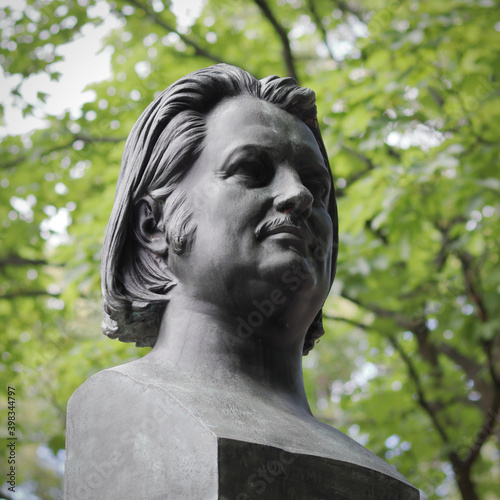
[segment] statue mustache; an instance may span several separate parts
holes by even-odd
[[[257,240],[261,240],[269,234],[271,234],[282,229],[286,232],[291,232],[304,238],[308,244],[311,244],[313,240],[313,234],[309,226],[305,221],[301,221],[300,218],[292,214],[286,214],[282,217],[278,217],[265,222],[257,229],[256,234]]]

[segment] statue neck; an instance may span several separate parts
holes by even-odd
[[[186,297],[179,293],[173,295],[163,316],[156,345],[147,357],[149,361],[155,363],[172,380],[180,380],[186,383],[222,390],[226,393],[233,392],[239,396],[279,398],[286,401],[296,408],[311,414],[305,393],[302,375],[302,341],[291,345],[282,339],[299,337],[289,333],[290,327],[283,322],[270,325],[263,323],[257,332],[240,316],[235,318],[234,311],[228,312],[212,305]]]

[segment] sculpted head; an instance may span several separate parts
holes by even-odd
[[[273,267],[273,250],[261,255],[260,239],[270,236],[271,244],[309,255],[309,261],[318,261],[311,273],[313,286],[322,286],[321,303],[315,305],[314,318],[308,329],[304,345],[305,355],[323,333],[321,306],[333,281],[337,252],[337,215],[331,175],[317,120],[314,91],[296,86],[294,79],[272,76],[259,81],[239,68],[227,65],[216,65],[190,74],[171,85],[145,110],[133,128],[125,147],[114,205],[106,233],[102,256],[103,332],[110,337],[142,346],[155,346],[161,318],[176,287],[191,271],[200,290],[207,289],[214,280],[210,270],[226,269],[229,260],[252,281],[251,267]],[[289,183],[290,196],[274,196],[275,217],[264,217],[257,212],[270,211],[265,194],[258,195],[263,185],[270,192],[271,176],[276,187]],[[197,269],[175,264],[191,253],[198,253]],[[299,222],[313,212],[316,203],[323,207],[322,215],[310,218],[310,223]],[[220,192],[219,178],[228,179],[228,189]],[[275,228],[287,226],[285,234]],[[224,247],[224,233],[228,238],[228,246]],[[229,283],[231,276],[219,279]]]

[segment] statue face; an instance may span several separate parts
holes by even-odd
[[[243,96],[224,100],[207,117],[207,135],[203,151],[182,183],[197,228],[193,245],[186,255],[169,255],[169,266],[184,290],[206,302],[243,314],[255,307],[255,302],[269,298],[275,289],[287,297],[288,305],[294,301],[308,326],[323,304],[330,288],[332,223],[327,207],[331,187],[331,178],[313,134],[305,124],[295,117],[271,104],[252,97]]]

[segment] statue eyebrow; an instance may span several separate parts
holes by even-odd
[[[315,175],[318,175],[331,183],[331,178],[330,178],[328,166],[324,162],[319,162],[313,161],[315,162],[309,162],[299,169],[299,173],[308,172],[308,173],[312,171]]]
[[[224,161],[222,164],[222,170],[229,168],[234,161],[238,159],[238,157],[243,157],[247,160],[249,156],[252,156],[259,160],[266,159],[271,157],[270,153],[273,149],[272,145],[267,146],[260,144],[247,143],[242,145],[237,146],[227,153]]]
[[[225,158],[220,167],[219,171],[224,176],[238,158],[248,160],[253,156],[257,161],[263,161],[273,163],[275,159],[274,155],[272,154],[275,150],[275,146],[271,143],[267,144],[257,143],[246,143],[236,146],[226,153]],[[329,169],[321,153],[315,154],[312,149],[308,148],[299,155],[303,158],[302,164],[296,169],[300,175],[318,175],[330,184],[332,184],[329,173]]]

